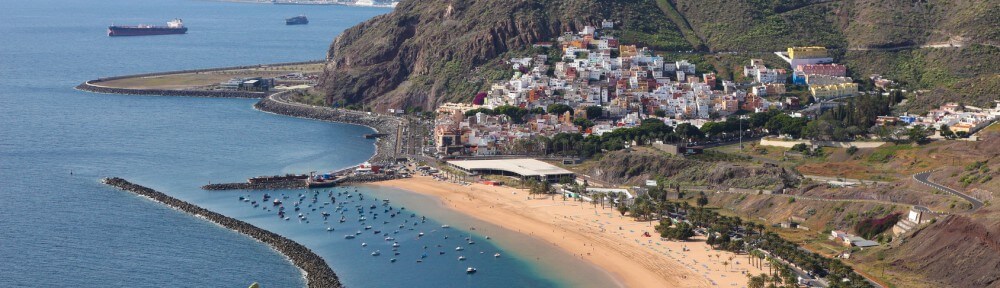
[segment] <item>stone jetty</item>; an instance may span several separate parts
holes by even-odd
[[[283,181],[263,183],[226,183],[210,184],[202,186],[201,189],[213,191],[230,190],[267,190],[290,189],[297,189],[306,188],[306,182],[303,180],[291,180],[289,181]]]
[[[277,234],[260,228],[246,222],[229,217],[172,197],[163,193],[128,181],[123,178],[102,178],[103,183],[153,200],[198,217],[204,218],[217,224],[250,237],[267,244],[280,253],[284,254],[292,263],[303,271],[308,287],[323,288],[332,288],[343,287],[337,276],[322,258],[303,245]]]

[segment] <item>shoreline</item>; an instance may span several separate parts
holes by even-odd
[[[435,198],[444,208],[544,241],[611,275],[614,281],[626,287],[745,287],[747,279],[742,271],[758,274],[763,271],[747,264],[747,256],[719,250],[710,249],[708,245],[699,240],[680,242],[659,240],[650,222],[637,222],[630,218],[620,216],[618,212],[609,207],[603,209],[586,202],[566,201],[544,198],[525,199],[527,192],[507,187],[498,187],[475,184],[464,186],[447,182],[438,181],[426,176],[364,184],[373,187],[392,188]],[[650,232],[654,237],[642,237],[641,232]]]
[[[109,87],[98,85],[99,83],[113,80],[171,75],[260,68],[321,63],[326,60],[307,61],[237,66],[157,72],[106,77],[86,81],[74,87],[75,90],[103,94],[180,97],[261,99],[252,106],[256,110],[267,113],[285,116],[329,122],[363,126],[372,130],[376,133],[383,133],[387,136],[375,140],[375,151],[368,161],[375,163],[392,161],[396,158],[397,152],[398,135],[403,122],[401,118],[387,115],[297,103],[287,98],[289,94],[298,92],[300,90],[292,90],[265,92],[231,91],[187,89],[161,89]]]
[[[100,179],[102,183],[146,198],[184,212],[192,216],[207,220],[230,230],[244,235],[267,245],[284,256],[301,271],[308,287],[343,287],[342,283],[324,259],[308,248],[290,239],[240,220],[223,215],[173,197],[161,192],[133,183],[121,178],[112,177]]]
[[[376,133],[385,133],[386,137],[377,138],[374,143],[375,151],[368,161],[375,163],[394,160],[396,156],[396,146],[398,133],[402,122],[399,118],[372,113],[368,114],[364,112],[316,106],[294,102],[284,97],[297,90],[289,90],[268,95],[253,105],[253,109],[266,113],[291,117],[328,122],[363,126],[372,130]]]

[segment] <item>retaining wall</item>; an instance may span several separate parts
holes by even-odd
[[[852,146],[859,148],[876,148],[886,144],[886,142],[880,142],[876,141],[872,142],[853,142],[831,141],[798,140],[779,140],[771,138],[764,138],[760,140],[760,145],[790,148],[801,143],[812,146],[814,145],[818,146],[829,147],[848,148]]]

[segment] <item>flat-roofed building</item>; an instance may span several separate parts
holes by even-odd
[[[473,175],[479,174],[492,175],[499,175],[515,177],[525,180],[530,179],[555,183],[566,177],[573,179],[575,178],[575,173],[539,160],[526,158],[524,159],[507,159],[485,160],[462,160],[448,161],[447,163],[451,166]]]

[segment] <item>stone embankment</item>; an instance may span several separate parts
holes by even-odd
[[[345,178],[341,183],[363,183],[372,182],[387,181],[401,178],[396,175],[373,174],[371,175],[357,175]]]
[[[112,94],[138,95],[157,96],[175,96],[198,97],[221,98],[245,98],[258,99],[266,97],[268,94],[264,92],[234,91],[216,90],[180,90],[158,89],[143,89],[117,88],[101,86],[99,84],[101,80],[91,80],[74,87],[79,90],[97,93]]]
[[[101,78],[85,82],[74,87],[79,90],[97,93],[135,95],[164,96],[210,97],[219,98],[249,98],[258,99],[267,97],[269,93],[263,92],[237,91],[209,90],[181,90],[159,89],[140,89],[120,88],[101,86],[100,82],[122,79],[161,76],[179,74],[201,73],[234,70],[258,69],[262,68],[324,63],[325,59],[309,61],[268,64],[249,65],[241,66],[226,67],[172,71],[127,75]]]
[[[267,190],[290,189],[297,189],[306,188],[306,183],[302,180],[292,180],[290,181],[285,181],[262,183],[222,183],[205,185],[201,187],[204,190],[216,191],[229,190]]]
[[[219,225],[248,236],[267,244],[277,251],[285,255],[292,263],[303,271],[308,287],[322,288],[343,287],[337,276],[321,257],[317,255],[308,248],[296,242],[277,234],[260,228],[246,222],[219,214],[146,187],[132,183],[122,178],[105,178],[101,181],[108,185],[146,197],[171,207],[188,213],[194,216],[204,218]]]
[[[364,112],[315,106],[294,102],[288,98],[295,90],[273,94],[263,99],[253,106],[261,111],[283,115],[302,118],[367,126],[375,130],[379,134],[386,134],[376,140],[376,152],[370,161],[376,163],[391,161],[395,155],[398,132],[401,122],[398,118],[377,114],[371,114]]]
[[[253,184],[249,183],[225,183],[203,185],[200,189],[212,191],[239,190],[268,190],[291,189],[299,189],[308,188],[306,182],[301,180],[294,180],[290,181],[285,181]],[[399,179],[400,177],[396,175],[374,174],[362,175],[344,176],[338,184],[375,182]]]

